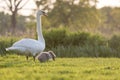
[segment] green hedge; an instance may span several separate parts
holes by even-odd
[[[120,57],[120,35],[115,35],[107,42],[109,43],[109,47],[113,49],[111,50],[113,50],[115,55],[118,57]]]
[[[86,45],[82,47],[80,46],[66,46],[68,47],[62,46],[57,46],[56,48],[52,48],[52,49],[56,54],[58,57],[117,57],[114,53],[114,52],[111,48],[104,46],[97,46],[95,47],[93,46]]]
[[[10,47],[15,41],[20,40],[18,38],[14,37],[0,37],[0,53],[1,55],[5,55],[6,53],[5,48]]]
[[[105,38],[99,35],[93,35],[89,33],[85,32],[79,32],[73,33],[66,31],[68,30],[62,29],[56,29],[54,30],[50,30],[52,31],[45,32],[44,37],[45,37],[46,45],[47,48],[53,48],[54,46],[54,48],[61,45],[62,46],[83,46],[87,44],[88,45],[93,45],[91,46],[100,45],[106,45],[106,41]]]
[[[54,30],[47,31],[45,32],[44,30],[44,36],[46,44],[46,51],[49,50],[53,50],[59,58],[60,57],[120,57],[120,36],[116,36],[116,35],[112,37],[112,38],[108,40],[104,37],[100,35],[96,34],[93,35],[93,34],[85,32],[78,32],[74,33],[67,31],[69,30],[63,29],[52,29]],[[10,46],[16,41],[20,40],[22,38],[10,37],[1,37],[0,40],[0,54],[2,55],[7,53],[9,53],[5,51],[5,48]]]

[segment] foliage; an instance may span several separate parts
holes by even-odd
[[[120,33],[120,22],[119,24],[120,18],[120,8],[102,7],[104,8],[98,9],[96,8],[96,4],[98,0],[58,0],[54,1],[52,0],[34,0],[36,5],[37,5],[38,10],[39,8],[44,10],[47,11],[48,11],[48,17],[43,17],[42,20],[42,24],[44,27],[44,29],[48,29],[62,27],[67,27],[71,29],[73,31],[89,31],[100,32],[108,36],[108,37],[114,33]],[[8,35],[11,31],[11,34],[14,30],[15,29],[10,27],[14,27],[16,23],[16,30],[14,34],[13,35],[25,33],[26,33],[27,35],[28,31],[35,34],[34,30],[36,30],[35,24],[36,24],[35,20],[35,16],[32,15],[33,18],[34,16],[34,19],[30,17],[32,16],[26,17],[19,15],[16,16],[18,10],[23,8],[22,7],[30,0],[24,0],[26,1],[20,0],[14,0],[11,4],[11,0],[1,0],[6,3],[8,8],[9,9],[6,9],[11,11],[11,14],[8,14],[0,13],[0,35]],[[13,25],[12,23],[13,26],[10,25],[11,21],[12,21]],[[13,21],[10,19],[11,17],[12,16]],[[92,6],[91,4],[92,2]],[[12,14],[13,13],[15,14]],[[28,20],[30,21],[27,21]],[[30,31],[31,30],[33,31]]]
[[[14,42],[18,40],[18,38],[12,37],[1,37],[0,40],[0,55],[5,55],[6,53],[5,48],[10,47]]]
[[[34,62],[32,60],[26,61],[24,56],[8,55],[7,55],[3,57],[0,57],[1,64],[0,65],[0,79],[3,80],[81,80],[79,79],[86,80],[119,80],[120,76],[119,77],[120,69],[120,59],[116,58],[57,58],[55,62],[53,62],[39,63],[38,61]]]
[[[120,50],[120,36],[114,35],[111,39],[110,41],[109,39],[109,44],[111,48]]]
[[[11,20],[10,19],[11,23],[11,27],[10,25],[11,29],[12,27],[11,31],[12,29],[11,33],[14,34],[15,34],[15,30],[17,26],[17,18],[16,18],[19,10],[23,8],[28,1],[28,0],[27,1],[23,0],[25,1],[21,0],[5,0],[4,3],[5,1],[4,9],[5,7],[7,11],[8,10],[11,14],[10,16]]]
[[[62,29],[64,28],[60,29],[53,29],[45,32],[44,30],[44,34],[46,45],[46,50],[44,51],[52,50],[56,52],[54,53],[56,53],[58,57],[120,57],[119,51],[120,49],[119,39],[120,39],[118,36],[112,36],[114,37],[108,40],[102,36],[97,34],[95,35],[94,35],[90,33],[80,32],[74,33],[70,32],[66,29]],[[1,55],[6,54],[5,48],[11,46],[15,41],[20,40],[20,38],[10,37],[1,37],[0,42],[0,53]]]
[[[104,7],[100,9],[100,11],[102,15],[101,19],[102,17],[103,19],[103,21],[100,27],[100,31],[103,33],[108,34],[110,37],[110,35],[115,33],[119,34],[120,30],[120,22],[119,24],[120,18],[120,14],[119,16],[120,12],[120,8],[118,7],[119,8],[115,7],[117,8]]]
[[[2,13],[4,12],[0,12],[0,35],[6,34],[5,31],[6,33],[9,29],[10,21],[9,23],[10,19],[10,16],[7,14]],[[6,24],[6,22],[7,22],[7,23]]]
[[[119,54],[120,50],[120,36],[118,35],[114,35],[111,39],[110,41],[109,39],[109,45],[115,52],[116,50],[115,54],[119,57],[120,57],[120,52]]]
[[[45,36],[46,46],[48,48],[56,47],[56,46],[60,45],[64,45],[65,38],[67,37],[66,30],[64,29],[59,29],[61,30],[57,29],[53,29],[55,30],[46,31],[44,35]]]
[[[109,27],[116,27],[114,28],[118,27],[119,27],[120,22],[119,24],[120,17],[119,13],[120,15],[120,8],[115,8],[105,7],[100,10],[104,13],[102,14],[106,16],[106,21],[105,22],[108,26]]]
[[[51,26],[55,27],[64,26],[65,26],[70,28],[74,26],[75,27],[79,27],[81,29],[86,28],[90,29],[92,27],[97,27],[97,26],[99,23],[99,12],[95,7],[90,5],[89,2],[90,1],[94,3],[94,1],[92,0],[83,0],[81,1],[77,4],[75,4],[75,0],[69,0],[71,1],[65,0],[58,0],[54,3],[54,7],[49,13],[48,20],[49,18],[51,23],[52,21]]]
[[[53,29],[44,33],[46,34],[43,36],[45,36],[46,44],[48,48],[55,47],[60,45],[65,46],[83,46],[87,44],[90,45],[94,45],[92,46],[99,44],[97,45],[102,45],[100,46],[105,45],[106,45],[105,42],[105,38],[99,35],[92,35],[91,33],[85,32],[73,32],[75,33],[71,32],[70,33],[67,29],[61,28],[63,29]]]
[[[51,10],[50,6],[53,5],[52,0],[34,0],[37,7],[37,9],[47,10],[45,9],[50,10]]]
[[[80,47],[82,46],[66,46],[68,47],[62,46],[58,46],[54,48],[50,49],[53,50],[55,52],[58,57],[116,57],[120,57],[120,54],[119,56],[116,54],[115,53],[115,49],[114,52],[111,48],[104,46],[100,46],[96,45],[96,46],[85,45],[85,46]]]
[[[10,26],[11,22],[10,24],[10,15],[8,14],[6,14],[2,12],[0,12],[0,35],[10,35],[10,34],[12,30],[12,28]],[[25,21],[26,17],[24,16],[18,15],[17,18],[18,25],[17,23],[16,27],[17,25],[16,32],[13,34],[16,35],[18,33],[24,33],[22,32],[26,31],[26,27],[25,26],[26,22]]]
[[[90,33],[86,32],[78,32],[74,33],[69,31],[66,29],[60,28],[62,29],[53,29],[48,31],[44,31],[44,36],[46,44],[46,48],[45,51],[52,50],[56,52],[54,53],[56,53],[58,57],[120,57],[119,50],[120,52],[120,37],[118,36],[114,36],[110,39],[109,40],[102,36],[103,35],[94,34],[94,35]],[[20,38],[12,37],[1,37],[0,42],[0,53],[1,55],[6,54],[5,48],[8,47],[9,47],[16,41],[20,40]]]

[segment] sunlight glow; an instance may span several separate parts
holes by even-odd
[[[116,7],[120,7],[120,0],[97,0],[100,2],[97,4],[97,8],[100,8],[106,6]]]
[[[33,0],[29,0],[29,2],[25,5],[23,9],[18,12],[18,13],[23,15],[28,16],[31,14],[32,14],[34,13],[30,10],[36,9],[36,6],[34,1]],[[101,8],[105,6],[118,7],[120,7],[120,0],[98,0],[97,7],[97,8]],[[4,3],[0,3],[0,7],[0,11],[4,11],[4,10],[1,6],[2,6],[6,5]],[[54,2],[56,0],[51,1]],[[7,11],[4,12],[9,13]],[[77,2],[78,0],[75,1]]]

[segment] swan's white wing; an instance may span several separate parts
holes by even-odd
[[[36,40],[32,39],[22,39],[22,40],[15,42],[12,47],[18,47],[16,48],[21,47],[25,49],[27,50],[25,51],[28,51],[32,53],[38,53],[43,51],[45,47],[44,44]]]
[[[39,44],[41,43],[36,40],[27,38],[26,39],[22,39],[14,43],[13,46],[21,46],[26,47],[37,46],[35,45]]]
[[[17,51],[23,53],[25,52],[28,53],[26,52],[30,53],[25,49],[27,48],[21,47],[12,47],[14,46],[6,48],[6,51],[13,50],[13,51]]]

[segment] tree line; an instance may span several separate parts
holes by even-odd
[[[119,24],[120,18],[120,8],[118,7],[119,8],[104,7],[100,9],[97,9],[96,6],[97,0],[77,0],[79,1],[73,0],[56,0],[56,2],[52,2],[52,0],[34,0],[35,4],[36,4],[37,8],[36,10],[40,9],[47,10],[49,16],[47,17],[43,17],[43,23],[44,29],[48,29],[62,27],[66,27],[73,31],[77,31],[81,30],[86,31],[99,31],[108,35],[115,32],[119,32],[120,30],[120,22]],[[28,17],[18,14],[18,11],[23,8],[23,6],[27,4],[28,0],[25,1],[27,2],[23,2],[23,0],[3,0],[6,2],[8,9],[11,13],[11,15],[9,14],[5,14],[4,12],[0,12],[0,34],[2,35],[11,33],[12,35],[19,32],[22,33],[28,30],[30,30],[35,29],[35,25],[36,21],[35,20],[35,16],[33,15],[28,16]],[[24,5],[19,5],[22,3]],[[93,5],[90,4],[93,3]]]

